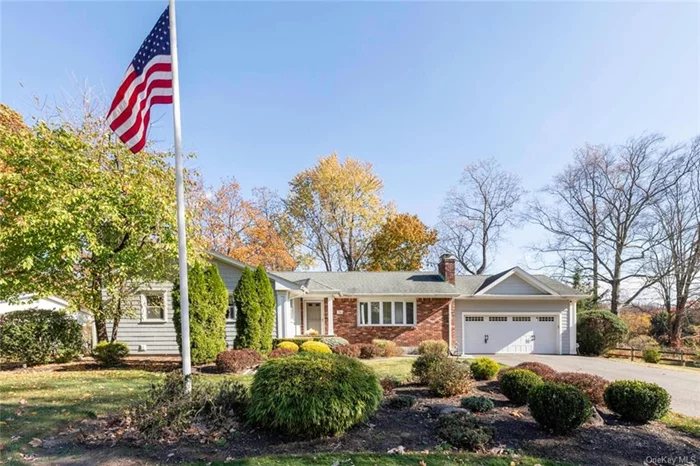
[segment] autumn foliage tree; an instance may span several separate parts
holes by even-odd
[[[372,239],[370,244],[369,259],[367,265],[367,270],[384,271],[419,270],[423,264],[429,252],[429,248],[438,241],[437,231],[428,227],[415,215],[403,213],[389,217]]]
[[[147,150],[134,155],[120,142],[111,137],[112,133],[105,125],[103,108],[82,102],[71,110],[79,118],[67,118],[60,108],[54,109],[58,116],[54,121],[39,121],[30,128],[23,126],[21,117],[4,107],[0,119],[0,250],[0,299],[13,300],[28,292],[38,296],[58,295],[68,299],[72,305],[93,313],[99,341],[108,340],[106,321],[113,320],[112,340],[116,338],[119,320],[133,311],[128,298],[143,283],[171,278],[177,250],[174,184],[174,172],[168,160],[170,154]]]
[[[254,266],[260,265],[273,270],[293,270],[296,266],[296,262],[282,236],[270,217],[266,217],[254,202],[244,198],[236,180],[232,178],[223,180],[221,186],[217,189],[206,187],[200,179],[195,181],[189,200],[191,211],[200,235],[209,249],[220,253]]]
[[[382,180],[372,171],[372,165],[349,157],[342,161],[335,153],[327,157],[320,158],[317,165],[296,175],[290,183],[290,191],[286,203],[288,213],[303,233],[305,247],[313,258],[321,262],[326,270],[343,270],[352,271],[361,269],[367,261],[372,238],[380,229],[392,207],[384,202],[381,197],[383,186]]]

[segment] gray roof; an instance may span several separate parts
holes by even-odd
[[[468,296],[473,295],[512,270],[508,270],[492,275],[457,275],[454,286],[446,282],[440,274],[433,272],[328,272],[273,272],[274,275],[304,287],[311,293],[340,293],[348,295],[392,295],[399,294],[455,296],[464,295]],[[543,275],[530,275],[536,280],[556,293],[561,296],[583,296],[579,291],[565,284]]]

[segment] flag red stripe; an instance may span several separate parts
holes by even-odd
[[[135,153],[143,149],[147,141],[147,132],[146,130],[148,127],[150,119],[150,111],[152,105],[161,104],[172,104],[172,96],[152,96],[151,103],[148,107],[145,113],[143,127],[142,125],[143,131],[142,136],[140,140],[130,147],[131,151]],[[127,143],[128,139],[123,142]]]
[[[127,86],[122,85],[119,90],[112,105],[112,108],[108,114],[108,119],[121,102],[124,102],[126,92],[137,77],[142,80],[134,89],[125,108],[122,112],[109,126],[115,131],[126,121],[133,112],[133,108],[137,100],[139,95],[148,84],[153,73],[158,72],[171,72],[171,63],[157,63],[148,68],[139,78],[134,71],[125,79],[125,84],[129,81]]]
[[[139,102],[135,104],[137,111],[134,123],[127,129],[121,133],[120,137],[124,142],[128,141],[137,134],[139,130],[142,126],[144,109],[147,107],[150,112],[151,100],[162,96],[152,96],[152,91],[159,88],[170,89],[172,88],[172,80],[152,80],[148,85],[146,96]],[[129,113],[129,117],[133,113],[133,109]],[[113,128],[115,132],[119,132],[118,129]],[[173,100],[171,96],[169,100]]]

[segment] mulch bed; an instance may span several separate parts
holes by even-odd
[[[496,428],[496,433],[491,453],[500,454],[516,453],[588,465],[617,465],[668,464],[669,459],[674,459],[676,464],[692,464],[700,459],[700,440],[673,430],[658,422],[641,425],[619,422],[608,410],[599,410],[605,424],[600,426],[586,425],[568,436],[556,436],[543,431],[530,416],[527,407],[515,407],[498,391],[496,382],[478,382],[474,395],[485,395],[494,401],[495,409],[478,417]],[[401,445],[406,451],[422,452],[433,451],[441,445],[435,433],[438,416],[435,406],[458,405],[461,397],[444,399],[432,397],[423,386],[408,385],[397,388],[396,394],[411,394],[418,398],[415,406],[407,410],[393,410],[384,405],[367,423],[357,426],[341,437],[310,440],[280,436],[240,424],[226,442],[203,444],[185,441],[146,449],[124,445],[117,447],[125,454],[174,462],[198,460],[223,460],[262,455],[349,452],[375,452],[384,453]],[[104,421],[84,421],[79,434],[63,437],[72,441],[91,438],[84,453],[90,456],[106,446],[95,441],[94,433]]]

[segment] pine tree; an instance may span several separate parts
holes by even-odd
[[[260,350],[261,336],[261,309],[257,294],[257,287],[253,271],[246,266],[234,292],[234,300],[237,310],[236,328],[237,334],[234,343],[234,347],[238,349],[248,348],[249,349]]]
[[[262,266],[258,266],[254,273],[256,283],[257,295],[261,313],[260,326],[261,332],[260,349],[264,352],[268,352],[272,350],[272,335],[275,322],[276,306],[276,302],[273,289],[265,270]]]
[[[225,332],[225,326],[228,296],[224,283],[220,276],[216,264],[205,267],[196,263],[188,272],[189,312],[191,360],[196,365],[214,361],[217,354],[226,349]],[[182,350],[181,329],[181,313],[179,283],[176,282],[172,293],[173,297],[174,314],[173,321],[175,327],[180,354]]]

